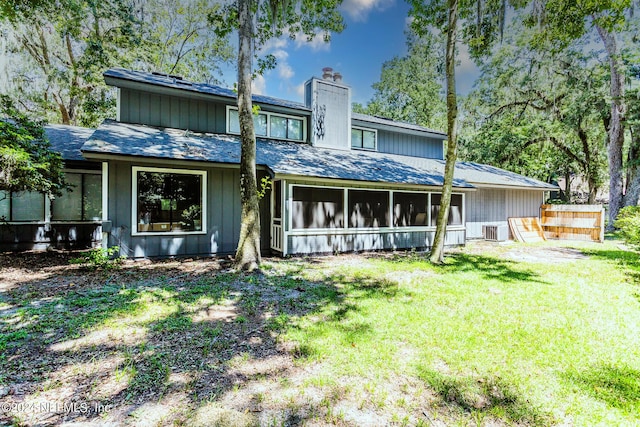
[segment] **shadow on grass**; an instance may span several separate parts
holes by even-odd
[[[76,269],[61,264],[47,277],[21,283],[0,298],[11,307],[0,315],[0,385],[19,391],[5,398],[44,396],[52,399],[51,391],[81,401],[91,400],[123,410],[119,422],[131,415],[153,418],[159,410],[158,402],[177,393],[184,399],[157,423],[189,423],[191,414],[212,404],[224,405],[224,397],[250,387],[257,381],[279,382],[291,375],[292,359],[322,359],[322,339],[338,330],[339,336],[333,351],[354,347],[354,343],[366,343],[375,329],[361,310],[368,299],[388,301],[410,295],[410,291],[388,279],[367,273],[329,273],[316,282],[304,278],[309,265],[304,259],[277,262],[284,270],[246,276],[221,270],[220,265],[211,264],[211,268],[166,267],[162,262],[115,271],[106,276],[99,272],[85,272],[81,278]],[[460,409],[487,412],[510,421],[536,423],[546,415],[530,407],[512,389],[498,381],[438,377],[432,373],[428,381],[446,402],[454,402]],[[535,281],[536,273],[518,269],[516,263],[481,256],[457,255],[449,258],[449,264],[436,269],[442,271],[480,271],[484,276],[507,282]],[[320,416],[330,423],[332,399],[328,405],[317,405],[294,402],[295,412],[283,409],[272,424],[297,423]],[[49,418],[32,420],[27,423],[53,425],[63,421],[91,421],[101,416],[97,411],[84,414],[58,414]],[[280,333],[305,327],[305,339],[291,348],[279,342]],[[256,422],[251,403],[230,415],[241,413]],[[473,385],[479,400],[466,400],[465,389]],[[124,331],[124,336],[111,337],[109,328]],[[262,400],[259,393],[251,396],[251,402]],[[215,418],[208,418],[202,425],[215,424]],[[115,384],[110,389],[95,384]],[[309,324],[301,325],[295,319],[304,319]],[[37,292],[45,288],[45,298]]]
[[[539,280],[539,274],[528,269],[523,269],[517,261],[504,260],[489,256],[466,254],[448,254],[445,259],[445,263],[441,265],[434,265],[429,262],[427,253],[408,253],[404,254],[395,254],[391,257],[383,255],[374,255],[369,258],[387,260],[390,262],[398,262],[419,268],[423,268],[429,270],[433,269],[438,272],[445,273],[472,272],[481,274],[486,279],[491,279],[500,281],[504,283],[527,282],[546,283]]]
[[[75,401],[95,401],[113,408],[126,408],[122,417],[141,411],[176,393],[185,395],[187,405],[172,411],[180,418],[257,380],[277,381],[287,376],[292,363],[282,365],[278,360],[294,357],[307,358],[317,351],[310,345],[302,344],[293,349],[280,345],[278,335],[291,326],[291,319],[322,311],[329,305],[332,320],[339,321],[358,309],[357,303],[344,301],[346,287],[353,292],[353,298],[392,298],[397,292],[397,284],[364,276],[355,279],[340,275],[316,282],[303,279],[301,274],[310,266],[304,261],[287,262],[287,272],[245,276],[220,270],[219,264],[207,270],[183,271],[181,262],[177,267],[167,267],[161,262],[131,266],[105,274],[99,271],[83,272],[57,258],[43,263],[46,269],[28,268],[24,277],[0,295],[4,308],[0,314],[0,387],[9,387],[9,396],[0,396],[0,402],[41,398],[56,399],[69,398]],[[62,421],[90,421],[105,414],[90,411],[85,413],[30,414],[31,418],[19,420],[25,424],[54,425]],[[371,332],[371,326],[364,321],[339,324],[346,340],[344,345],[363,339]],[[284,415],[300,421],[328,410],[322,406],[312,410],[302,408],[301,413]],[[249,361],[258,368],[245,372],[239,366]],[[43,273],[29,281],[28,272]],[[156,415],[143,412],[142,417]]]
[[[497,280],[504,283],[527,282],[545,283],[538,280],[539,275],[533,271],[520,268],[517,262],[479,255],[457,254],[447,257],[446,263],[438,268],[446,272],[458,272],[471,271],[482,274],[483,278]]]
[[[637,416],[640,412],[640,371],[626,366],[608,366],[598,366],[586,371],[570,371],[564,374],[564,379],[579,388],[581,392],[606,403],[609,407],[616,408],[628,414]]]
[[[477,419],[489,415],[511,423],[535,426],[546,426],[553,423],[553,415],[540,408],[532,406],[515,388],[500,378],[494,377],[471,377],[449,376],[433,370],[419,369],[419,375],[434,391],[439,398],[441,404],[455,410],[474,414]]]
[[[612,250],[582,249],[583,253],[593,258],[603,260],[612,264],[623,271],[629,278],[631,283],[637,286],[634,296],[640,301],[640,253],[630,250]]]

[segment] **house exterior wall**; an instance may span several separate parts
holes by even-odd
[[[190,130],[196,132],[226,133],[226,104],[210,102],[199,99],[192,99],[146,92],[124,88],[119,88],[119,121],[125,123],[142,124],[152,126]]]
[[[46,250],[49,246],[58,249],[86,249],[99,246],[101,239],[101,222],[50,223],[42,221],[43,222],[18,223],[4,224],[0,225],[0,251]]]
[[[383,130],[378,130],[378,151],[386,153],[403,155],[417,157],[443,159],[443,144],[441,139],[429,138],[416,135],[404,134]]]
[[[216,255],[233,254],[237,247],[240,229],[240,214],[239,171],[238,167],[228,168],[203,165],[176,166],[170,163],[141,164],[134,161],[109,161],[109,185],[108,218],[111,223],[111,231],[108,238],[108,246],[120,246],[120,254],[132,258],[175,256]],[[201,233],[162,235],[147,234],[143,235],[132,234],[132,214],[133,166],[148,167],[152,166],[170,169],[187,169],[206,172],[206,229]],[[266,195],[261,202],[261,242],[263,251],[269,251],[269,207],[266,202],[270,198]],[[261,174],[258,179],[265,175]]]
[[[484,225],[499,225],[508,226],[508,217],[538,217],[543,199],[544,191],[538,190],[480,188],[476,191],[468,192],[466,196],[466,226],[468,239],[476,239],[483,238],[482,229]]]

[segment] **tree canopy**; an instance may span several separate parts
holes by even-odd
[[[15,8],[10,12],[3,11],[5,22],[1,29],[7,36],[7,54],[10,58],[6,75],[7,82],[6,93],[18,101],[17,108],[46,117],[51,122],[89,126],[97,126],[104,118],[115,116],[115,92],[104,84],[102,73],[110,67],[129,67],[143,70],[182,74],[189,79],[214,82],[220,73],[219,66],[233,58],[233,52],[227,39],[217,37],[206,15],[220,6],[210,6],[206,0],[150,0],[143,2],[132,0],[58,0],[54,7],[36,1],[32,7]]]
[[[52,151],[45,134],[42,122],[33,121],[16,109],[10,99],[5,96],[0,96],[0,191],[7,192],[36,191],[54,195],[58,195],[65,185],[62,169],[62,159],[59,153]]]

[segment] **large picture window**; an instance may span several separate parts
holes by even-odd
[[[254,115],[254,123],[256,135],[271,138],[301,141],[305,140],[305,119],[301,117],[294,117],[268,112],[261,112]],[[229,133],[240,134],[239,114],[237,108],[233,107],[227,107],[227,112],[228,120],[227,129]]]
[[[462,225],[463,217],[463,209],[462,200],[463,198],[461,194],[451,194],[451,203],[447,225]],[[431,194],[431,225],[435,226],[437,222],[437,218],[441,203],[442,194]]]
[[[389,226],[389,191],[348,190],[349,221],[349,227],[354,228],[385,227]]]
[[[101,220],[102,188],[102,178],[100,174],[90,173],[75,173],[67,172],[64,179],[72,186],[71,190],[64,193],[59,197],[55,198],[52,203],[52,220],[57,221],[82,221]]]
[[[37,192],[10,192],[0,191],[0,220],[9,222],[14,221],[18,222],[25,221],[45,221],[45,195]]]
[[[333,189],[314,187],[308,187],[294,186],[293,191],[292,216],[292,228],[294,229],[344,228],[344,190],[340,189]]]
[[[393,223],[394,227],[421,226],[427,226],[427,201],[428,195],[424,193],[414,193],[394,192],[393,197]]]
[[[170,170],[137,168],[133,168],[136,221],[135,230],[140,233],[171,232],[200,232],[205,230],[204,216],[205,208],[204,198],[206,193],[206,172],[182,170]]]

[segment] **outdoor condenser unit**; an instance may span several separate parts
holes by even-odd
[[[491,241],[506,241],[508,238],[508,229],[507,225],[483,225],[483,239]]]

